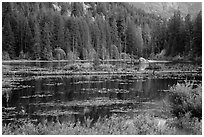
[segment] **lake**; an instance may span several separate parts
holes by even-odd
[[[3,87],[3,89],[7,91],[2,93],[2,109],[3,123],[7,123],[20,121],[29,118],[35,123],[52,122],[58,121],[63,122],[69,121],[74,122],[81,121],[82,123],[85,117],[89,117],[95,122],[100,117],[108,117],[112,115],[126,115],[131,110],[135,113],[140,113],[144,112],[151,113],[160,117],[169,117],[170,115],[166,101],[170,93],[169,88],[179,82],[184,82],[185,79],[194,80],[195,84],[200,83],[202,79],[201,75],[195,75],[191,74],[181,76],[167,75],[140,74],[138,75],[131,74],[115,75],[73,75],[69,76],[63,75],[36,76],[14,75],[4,75],[3,77],[4,81],[9,81],[8,87]],[[10,67],[10,71],[15,71],[21,69],[27,70],[28,69],[43,69],[47,68],[58,69],[65,64],[53,63],[51,64],[35,63],[23,64],[6,64]],[[165,68],[173,67],[171,63],[161,64]],[[189,64],[178,64],[175,66],[186,66],[187,69]]]

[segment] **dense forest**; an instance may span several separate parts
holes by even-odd
[[[96,58],[105,59],[116,59],[133,57],[137,58],[141,56],[147,58],[163,56],[170,57],[179,56],[191,59],[193,58],[202,56],[202,12],[200,11],[194,19],[189,13],[186,17],[181,16],[179,9],[175,11],[173,16],[169,18],[163,18],[157,15],[151,14],[136,8],[129,3],[120,3],[84,2],[42,3],[39,2],[31,3],[14,2],[10,3],[4,2],[2,5],[2,52],[3,59],[35,59],[50,60],[59,58],[56,53],[59,50],[64,57],[59,57],[62,59],[76,59],[91,60]]]

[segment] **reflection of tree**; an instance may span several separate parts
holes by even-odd
[[[152,79],[148,79],[146,83],[148,84],[145,86],[147,91],[150,91],[152,87],[151,83],[152,85]]]
[[[35,93],[33,94],[37,94],[41,92],[42,90],[42,79],[39,79],[35,81]]]
[[[149,63],[140,63],[139,66],[139,71],[143,71],[147,68],[149,67]]]
[[[152,96],[152,95],[154,96],[156,94],[157,90],[152,82],[154,82],[153,80],[149,79],[147,80],[141,79],[135,83],[134,87],[138,93],[140,97],[144,98],[145,96],[145,98],[148,97],[148,98]],[[155,91],[155,93],[152,93],[150,92]]]
[[[141,81],[138,81],[136,85],[137,89],[139,92],[143,92],[143,80],[139,80]]]

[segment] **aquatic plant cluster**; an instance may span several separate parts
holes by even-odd
[[[171,107],[169,107],[172,117],[165,119],[161,118],[149,113],[144,112],[141,114],[137,114],[120,116],[115,114],[108,118],[100,118],[93,124],[92,119],[84,117],[84,121],[82,124],[79,120],[77,123],[65,122],[59,122],[61,121],[53,122],[47,122],[36,124],[29,120],[24,121],[19,124],[10,124],[2,126],[2,133],[7,135],[16,134],[36,134],[40,135],[45,134],[53,134],[57,135],[68,134],[73,134],[71,135],[79,134],[83,135],[88,134],[99,135],[122,134],[132,134],[145,135],[149,134],[153,135],[164,134],[166,135],[171,134],[202,134],[202,88],[201,84],[196,84],[187,81],[183,84],[177,84],[172,87],[170,87],[169,91],[171,94],[167,102],[166,103]]]

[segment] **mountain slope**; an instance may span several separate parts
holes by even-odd
[[[194,16],[201,10],[202,10],[202,3],[200,2],[138,2],[134,3],[131,3],[134,7],[142,9],[146,12],[149,13],[153,13],[157,15],[159,15],[165,18],[167,18],[173,15],[175,10],[179,9],[181,11],[181,15],[184,16],[186,16],[188,13]]]

